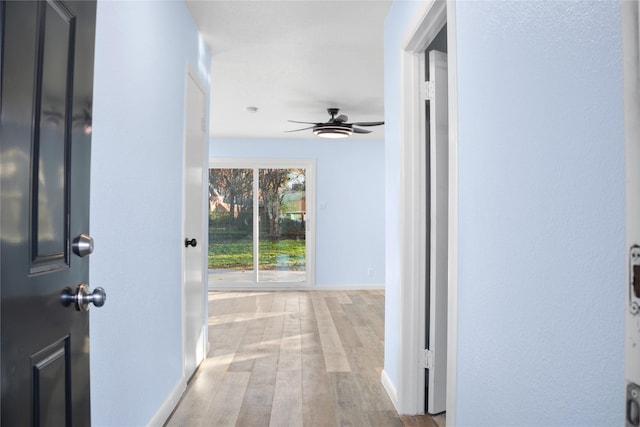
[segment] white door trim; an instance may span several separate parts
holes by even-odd
[[[443,26],[448,23],[447,29],[449,66],[448,76],[449,80],[449,237],[448,341],[447,398],[447,425],[455,425],[455,413],[457,341],[457,133],[457,105],[455,23],[455,2],[433,1],[425,2],[421,13],[416,13],[416,21],[409,27],[402,46],[403,64],[402,75],[403,121],[401,143],[401,204],[403,211],[401,218],[401,277],[400,302],[401,306],[398,393],[398,411],[403,414],[425,413],[424,392],[424,372],[419,363],[419,355],[425,347],[426,326],[425,322],[426,244],[426,183],[424,106],[420,96],[420,85],[424,80],[424,52]]]
[[[626,249],[625,254],[628,258],[631,246],[640,244],[640,224],[637,219],[640,214],[640,171],[637,166],[640,161],[640,32],[640,3],[636,1],[621,1],[622,37],[623,56],[625,133],[626,189]],[[638,303],[634,290],[629,288],[632,283],[630,259],[626,258],[624,262],[628,267],[625,275],[626,279],[624,284],[626,297],[625,316],[625,401],[631,398],[627,389],[631,384],[640,385],[640,365],[638,361],[640,354],[640,334],[637,315],[632,314],[632,303]]]
[[[187,158],[187,136],[188,90],[189,80],[193,81],[205,96],[205,109],[204,113],[205,141],[203,145],[202,156],[203,182],[208,182],[208,145],[207,140],[208,122],[206,109],[207,99],[207,90],[198,74],[188,62],[185,71],[184,95],[183,138],[182,217],[182,238],[185,238],[187,198],[186,190],[187,176],[188,171],[186,166]],[[183,376],[182,381],[187,382],[193,372],[187,372],[186,359],[186,330],[187,322],[185,264],[185,248],[183,245],[181,262],[182,292],[182,356]],[[202,326],[203,340],[203,353],[205,357],[208,352],[208,320],[207,274],[206,263],[208,251],[204,250],[202,259],[203,269],[202,279],[203,287],[202,301],[204,314]],[[198,244],[208,249],[208,211],[206,202],[208,186],[203,184],[203,194],[201,195],[203,202],[202,208],[205,212],[201,226],[201,232],[196,237]]]
[[[450,427],[455,427],[456,423],[457,360],[458,312],[458,223],[458,131],[457,112],[458,108],[457,75],[457,27],[455,2],[447,2],[447,30],[448,67],[449,137],[449,211],[448,234],[448,281],[447,364],[447,422]]]

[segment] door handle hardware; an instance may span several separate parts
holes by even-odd
[[[93,252],[94,246],[94,242],[92,238],[88,235],[83,233],[73,239],[72,244],[72,249],[73,253],[80,257],[83,257],[89,255]]]
[[[74,305],[77,311],[89,311],[89,304],[93,303],[95,307],[102,307],[106,301],[106,293],[102,287],[95,288],[93,292],[89,294],[89,287],[85,284],[81,284],[77,286],[76,291],[73,291],[70,287],[66,287],[61,294],[61,301],[64,306]]]
[[[190,239],[186,238],[185,241],[185,247],[190,247],[188,246],[196,247],[197,245],[197,240],[194,238]]]

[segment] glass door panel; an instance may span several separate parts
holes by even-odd
[[[307,217],[307,202],[313,207],[313,165],[304,162],[272,165],[278,167],[263,167],[245,162],[219,160],[217,164],[213,164],[209,170],[209,251],[208,255],[209,283],[213,288],[236,284],[247,287],[260,283],[276,285],[312,284],[313,265],[312,261],[313,247],[308,248],[307,243],[312,244],[313,217]]]
[[[255,282],[253,225],[254,223],[254,188],[253,169],[210,168],[209,173],[209,243],[208,264],[210,281],[239,282]]]
[[[266,168],[259,169],[258,176],[259,221],[258,282],[304,282],[306,278],[306,190],[305,169],[299,168]]]

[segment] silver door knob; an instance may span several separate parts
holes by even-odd
[[[89,311],[89,304],[93,303],[97,307],[102,307],[106,300],[106,293],[102,287],[95,288],[93,292],[89,294],[89,287],[85,284],[79,284],[74,292],[69,286],[63,290],[61,296],[61,301],[64,306],[74,305],[77,311]]]

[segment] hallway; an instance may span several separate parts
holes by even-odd
[[[209,292],[209,339],[211,347],[208,357],[193,377],[181,402],[167,423],[167,427],[180,426],[417,426],[444,427],[444,416],[398,417],[380,382],[383,358],[384,312],[384,291],[278,291],[274,292]]]

